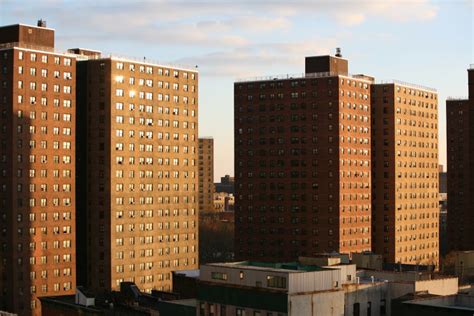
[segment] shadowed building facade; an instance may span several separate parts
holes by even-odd
[[[272,261],[296,260],[298,256],[333,251],[345,253],[366,251],[371,249],[371,242],[370,109],[370,87],[374,79],[363,75],[348,75],[348,61],[338,56],[318,56],[306,58],[306,73],[302,76],[271,77],[234,83],[235,151],[235,223],[235,254],[237,259]]]
[[[448,250],[474,250],[474,186],[473,182],[474,174],[474,129],[471,124],[474,120],[474,64],[468,70],[468,88],[469,94],[468,98],[459,99],[451,98],[446,101],[447,127],[447,159],[448,163],[447,170],[448,205],[447,226]]]
[[[24,315],[41,315],[39,297],[73,294],[76,286],[75,221],[75,144],[74,140],[76,113],[75,86],[76,59],[74,55],[56,53],[54,49],[54,30],[46,27],[45,22],[39,21],[38,26],[16,25],[0,27],[0,104],[1,108],[0,125],[0,268],[0,309]]]

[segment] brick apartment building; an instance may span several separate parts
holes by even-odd
[[[199,210],[207,212],[214,210],[214,194],[215,190],[214,183],[214,142],[213,138],[208,137],[206,138],[199,138]]]
[[[77,221],[81,222],[78,232],[78,251],[85,260],[80,261],[82,268],[78,277],[85,286],[97,292],[119,289],[122,281],[134,281],[141,290],[149,292],[153,289],[171,290],[171,271],[198,268],[198,73],[194,70],[160,65],[146,61],[101,56],[98,52],[74,49],[75,54],[84,55],[78,65],[80,76],[78,83],[78,154],[78,171],[84,210]]]
[[[75,95],[76,59],[73,55],[56,53],[54,49],[54,30],[46,27],[45,22],[39,20],[38,27],[20,24],[0,27],[0,104],[1,108],[0,123],[0,230],[0,309],[23,315],[40,315],[39,297],[45,296],[73,294],[76,286],[75,219],[75,132],[76,99]]]
[[[372,231],[373,251],[383,255],[385,262],[393,263],[397,262],[409,264],[438,265],[439,261],[438,150],[438,101],[437,92],[433,89],[396,81],[392,83],[372,85],[372,198],[373,222]]]
[[[474,129],[471,124],[474,119],[474,64],[468,70],[468,97],[460,99],[456,98],[448,99],[446,103],[447,125],[447,159],[448,163],[447,170],[448,205],[447,226],[448,250],[474,250],[474,185],[473,181],[474,175]]]
[[[306,57],[306,70],[303,76],[272,77],[238,82],[234,84],[236,216],[235,243],[237,259],[268,261],[287,261],[322,252],[338,251],[344,253],[359,252],[371,250],[371,194],[370,87],[374,79],[363,75],[348,75],[348,61],[338,56]]]

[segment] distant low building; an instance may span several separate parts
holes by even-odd
[[[209,212],[205,213],[201,212],[199,215],[199,262],[202,264],[213,262],[225,262],[234,260],[234,212]]]
[[[376,254],[369,252],[365,252],[363,253],[353,253],[352,256],[352,262],[357,265],[356,266],[357,268],[362,269],[382,270],[383,266],[383,256],[378,254]]]
[[[214,200],[213,198],[214,206],[214,211],[222,212],[227,211],[232,211],[234,210],[235,198],[233,194],[225,192],[217,192],[215,193],[214,194]]]
[[[221,177],[221,182],[219,183],[215,183],[215,192],[219,193],[220,192],[225,192],[230,194],[234,194],[235,192],[235,184],[234,177],[231,177],[230,175],[226,175],[223,177]]]

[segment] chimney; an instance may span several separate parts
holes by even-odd
[[[45,28],[47,27],[47,23],[46,20],[40,19],[37,21],[37,26],[40,27]]]
[[[336,57],[340,57],[341,59],[342,56],[341,49],[342,48],[338,47],[336,49],[336,54],[335,55]]]

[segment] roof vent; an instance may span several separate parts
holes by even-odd
[[[40,19],[37,21],[37,26],[40,27],[46,28],[47,27],[47,23],[46,20]]]
[[[342,49],[338,47],[336,48],[336,52],[335,56],[338,57],[342,57],[341,50]]]

